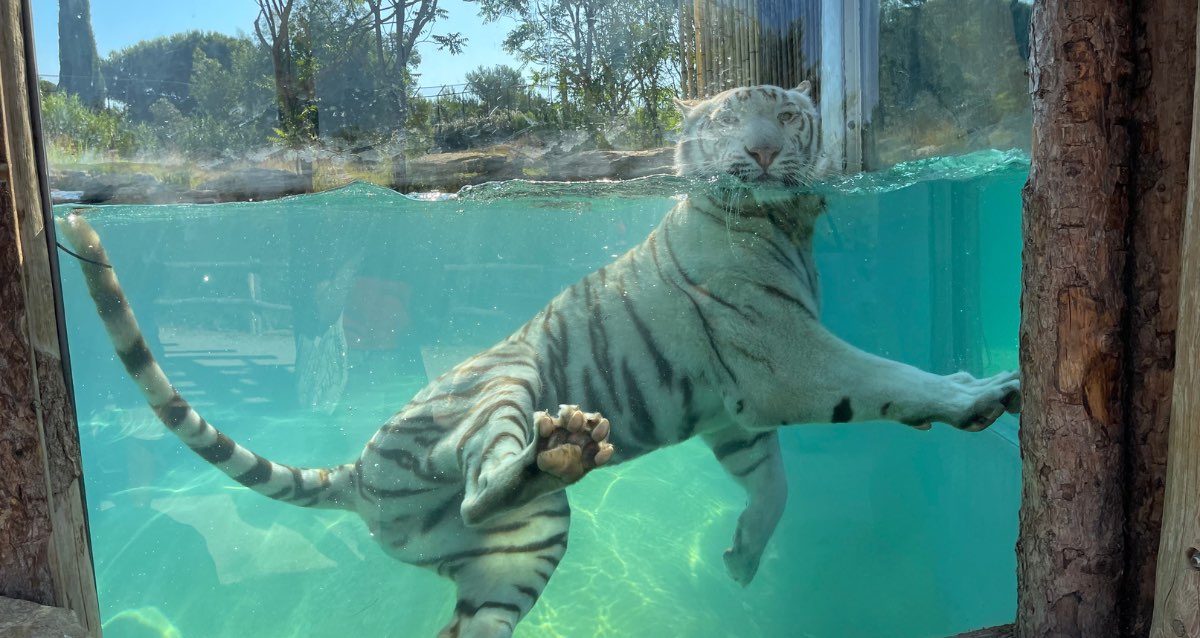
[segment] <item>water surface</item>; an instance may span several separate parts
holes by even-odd
[[[164,369],[206,417],[232,437],[269,458],[296,465],[323,466],[351,461],[380,423],[441,369],[507,335],[563,288],[641,241],[686,185],[673,177],[621,183],[553,184],[510,182],[470,188],[458,195],[411,198],[361,183],[331,192],[264,203],[166,207],[112,206],[91,214]],[[595,473],[569,490],[574,514],[569,551],[537,606],[517,629],[516,636],[922,638],[1012,621],[1014,611],[1019,462],[1013,417],[1005,417],[984,434],[961,433],[943,425],[922,433],[894,424],[789,427],[781,435],[789,478],[789,505],[753,583],[744,589],[725,576],[722,556],[745,498],[700,442],[692,442]],[[106,637],[433,636],[450,616],[454,601],[450,582],[384,556],[354,514],[298,509],[252,494],[200,460],[157,424],[114,358],[70,257],[63,274],[96,571]],[[1020,190],[1029,166],[1021,154],[990,151],[959,158],[928,160],[823,186],[832,208],[816,227],[825,321],[836,333],[865,349],[943,373],[965,366],[980,376],[1016,366],[1020,267]],[[350,268],[343,324],[349,349],[346,391],[327,414],[299,406],[295,384],[296,332],[321,332],[322,296]]]

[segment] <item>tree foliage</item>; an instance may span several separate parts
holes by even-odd
[[[225,68],[229,67],[239,39],[221,34],[195,31],[151,39],[111,53],[103,62],[101,67],[108,90],[109,97],[122,103],[129,118],[135,123],[154,121],[149,107],[161,99],[165,99],[185,114],[190,114],[195,106],[191,93],[191,82],[198,53],[221,64]]]
[[[679,74],[678,3],[670,0],[633,0],[618,2],[610,0],[478,0],[481,14],[488,19],[511,18],[517,23],[504,40],[504,48],[526,63],[540,67],[534,79],[554,81],[560,88],[560,107],[565,120],[591,128],[597,142],[603,143],[601,129],[615,117],[632,114],[641,109],[647,110],[659,129],[657,113],[665,106],[669,107],[669,97]]]
[[[308,19],[297,8],[297,0],[256,0],[260,10],[254,22],[254,31],[259,43],[270,51],[272,63],[279,126],[276,130],[280,138],[295,146],[309,143],[317,137],[319,128],[318,113],[315,102],[315,70]]]
[[[526,81],[519,70],[506,65],[499,65],[488,67],[482,65],[466,73],[467,91],[482,103],[494,107],[510,104],[517,101],[519,93],[525,90]]]
[[[662,145],[680,117],[672,102],[681,83],[681,38],[680,8],[675,0],[471,0],[483,19],[513,21],[503,45],[522,66],[479,66],[466,74],[466,89],[451,87],[419,96],[421,53],[433,47],[459,54],[469,45],[464,35],[437,29],[447,15],[438,0],[255,0],[260,10],[247,38],[194,31],[145,41],[111,54],[99,64],[111,108],[60,96],[51,101],[56,114],[79,114],[80,104],[97,112],[85,127],[74,129],[58,121],[62,137],[78,131],[82,148],[110,139],[124,151],[179,152],[200,157],[235,155],[272,143],[374,150],[403,176],[405,154],[492,144],[519,137],[561,148],[639,148]],[[880,107],[873,122],[875,134],[914,131],[889,137],[899,155],[905,146],[945,148],[945,140],[987,137],[991,127],[1027,110],[1027,88],[1023,74],[1029,6],[1020,0],[880,0]],[[744,48],[749,41],[762,50],[770,44],[759,36],[786,16],[747,14],[747,27],[703,14]],[[781,55],[800,55],[798,37],[776,42]],[[64,73],[62,90],[74,93]],[[988,143],[1007,144],[1003,135]]]
[[[105,86],[91,23],[89,0],[59,0],[59,87],[68,93],[78,96],[82,103],[95,108],[104,106]]]

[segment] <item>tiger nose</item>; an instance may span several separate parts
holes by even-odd
[[[780,147],[772,146],[757,146],[752,148],[745,148],[745,151],[754,158],[761,168],[766,171],[780,152]]]

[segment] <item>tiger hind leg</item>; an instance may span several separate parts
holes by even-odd
[[[560,492],[540,498],[520,509],[510,513],[488,527],[478,528],[480,547],[462,552],[460,558],[449,558],[438,571],[453,578],[458,588],[457,600],[452,621],[438,634],[439,638],[510,638],[516,625],[534,606],[566,551],[570,513],[565,492]]]
[[[777,433],[773,430],[753,432],[735,426],[714,432],[703,436],[724,469],[747,491],[748,505],[739,517],[732,544],[724,552],[724,561],[730,577],[743,586],[748,585],[756,575],[762,555],[783,513],[787,497],[787,485]]]
[[[607,463],[615,452],[608,440],[610,423],[598,413],[584,413],[577,405],[562,405],[556,418],[541,410],[533,415],[533,443],[525,443],[512,428],[516,415],[497,409],[493,423],[483,430],[489,434],[473,440],[465,454],[467,480],[461,513],[467,525],[481,525],[498,514],[520,507],[545,494],[559,490],[577,481],[588,472]]]

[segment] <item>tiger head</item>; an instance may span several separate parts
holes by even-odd
[[[811,94],[809,81],[805,81],[792,90],[766,85],[730,89],[705,100],[676,101],[684,116],[681,134],[676,149],[676,170],[681,176],[709,178],[728,174],[747,185],[769,187],[791,187],[808,184],[821,176],[823,169],[819,146],[818,115]]]

